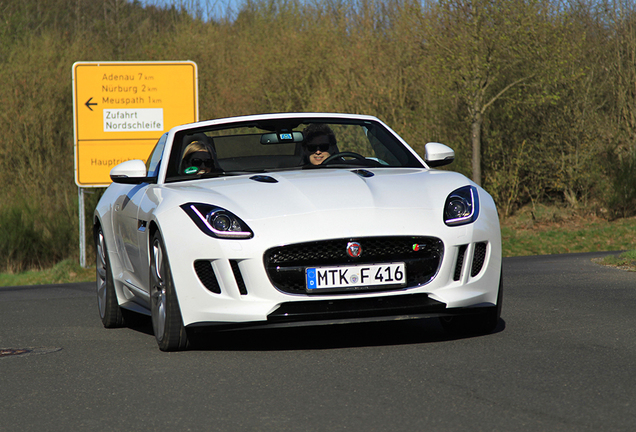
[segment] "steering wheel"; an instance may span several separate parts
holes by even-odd
[[[359,160],[366,161],[367,159],[363,156],[357,153],[353,152],[340,152],[332,155],[325,159],[322,163],[322,165],[326,164],[333,161],[338,158],[350,157]]]

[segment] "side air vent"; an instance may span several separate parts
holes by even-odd
[[[234,260],[230,260],[231,267],[238,287],[241,295],[247,295],[247,289],[238,264],[238,261]]]
[[[457,259],[454,273],[453,280],[456,281],[460,280],[462,270],[465,257],[465,253],[467,248],[467,245],[463,245],[459,247],[458,255]]]
[[[210,291],[217,294],[221,294],[221,290],[210,261],[204,260],[197,260],[194,264],[195,271],[200,280],[205,287]]]
[[[471,270],[471,277],[474,277],[479,274],[482,269],[485,259],[486,255],[487,243],[485,242],[475,243],[475,248],[473,256],[473,260]]]

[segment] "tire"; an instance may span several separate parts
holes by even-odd
[[[188,335],[184,326],[165,249],[160,233],[156,231],[152,238],[150,253],[150,292],[151,314],[153,329],[159,348],[163,351],[177,351],[187,349],[189,345]]]
[[[462,315],[447,317],[440,317],[439,321],[446,332],[456,335],[480,335],[492,333],[498,325],[501,315],[503,296],[503,283],[501,275],[498,289],[497,302],[496,306],[485,308],[484,312],[467,315]]]
[[[124,320],[121,309],[119,306],[114,286],[112,272],[109,259],[103,229],[99,227],[95,235],[96,257],[96,281],[98,309],[104,327],[109,328],[116,328],[124,326]]]

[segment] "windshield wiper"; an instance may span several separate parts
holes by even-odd
[[[237,174],[226,172],[216,171],[216,172],[197,174],[191,175],[193,174],[187,175],[173,176],[166,179],[166,183],[170,183],[175,182],[196,180],[201,179],[216,178],[226,176],[232,176]]]
[[[241,174],[235,171],[214,171],[216,172],[205,173],[197,175],[196,179],[197,178],[214,178],[228,176],[233,176]]]

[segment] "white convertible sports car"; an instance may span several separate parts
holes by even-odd
[[[440,143],[427,143],[424,160],[394,132],[376,117],[344,114],[287,113],[238,117],[206,121],[175,127],[160,138],[147,161],[131,160],[114,167],[110,173],[113,183],[102,196],[93,216],[97,263],[97,295],[100,316],[105,327],[121,327],[134,312],[151,315],[154,333],[162,351],[187,349],[196,328],[235,329],[241,327],[314,325],[428,317],[438,317],[447,332],[482,333],[493,332],[500,318],[502,301],[501,240],[497,210],[491,196],[460,173],[431,169],[454,161],[454,151]]]

